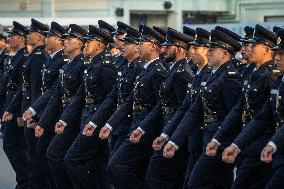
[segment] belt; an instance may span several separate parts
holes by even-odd
[[[22,91],[25,92],[30,89],[30,85],[22,85]]]
[[[245,111],[242,115],[242,123],[247,123],[252,119],[252,115],[248,113],[245,113]]]
[[[97,104],[103,101],[103,98],[101,97],[94,97],[96,98],[90,97],[86,97],[85,99],[86,105],[90,105]]]
[[[16,85],[8,84],[7,86],[7,90],[17,90],[17,86]]]
[[[225,118],[223,117],[225,116],[219,115],[211,115],[205,114],[204,117],[204,123],[206,124],[207,123],[211,123],[219,121]]]
[[[137,105],[133,105],[133,112],[146,112],[150,110],[150,107],[149,106]]]
[[[171,114],[175,112],[175,108],[173,107],[166,107],[164,106],[162,107],[163,115],[166,115]]]
[[[70,102],[71,101],[71,97],[64,97],[63,95],[62,99],[62,103],[65,104]]]

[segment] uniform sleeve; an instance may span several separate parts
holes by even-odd
[[[100,73],[100,76],[103,83],[104,88],[107,94],[111,92],[112,89],[116,82],[116,78],[117,74],[115,69],[113,65],[111,64],[107,64],[103,63],[102,70]]]
[[[39,97],[41,93],[42,79],[42,74],[41,72],[43,64],[47,61],[47,57],[43,54],[40,54],[42,55],[36,57],[36,60],[32,62],[31,67],[31,102],[32,103]]]
[[[58,84],[57,82],[60,82],[58,81],[57,80],[55,84],[53,84],[52,88],[47,91],[36,100],[31,106],[36,112],[36,113],[40,113],[38,112],[43,111],[47,104],[53,93],[53,92]]]
[[[113,129],[114,131],[122,121],[123,120],[129,115],[132,114],[133,104],[134,99],[133,94],[133,90],[127,98],[126,98],[125,102],[118,106],[116,110],[113,114],[109,119],[107,122]]]
[[[21,89],[18,89],[12,100],[8,106],[7,105],[6,111],[11,113],[14,114],[19,108],[20,106],[21,108],[22,100],[22,93]]]
[[[273,111],[269,101],[269,99],[268,99],[265,104],[262,110],[245,126],[241,132],[236,138],[233,142],[235,144],[240,148],[238,149],[242,149],[244,148],[258,136],[262,134],[262,133],[267,127],[272,120],[273,116]]]
[[[270,140],[271,141],[275,144],[277,148],[282,147],[283,149],[284,143],[284,126],[282,125],[272,137]]]
[[[190,105],[190,99],[189,95],[185,95],[187,96],[185,97],[182,105],[180,106],[179,107],[175,113],[175,114],[171,119],[169,123],[164,127],[162,133],[166,134],[167,136],[171,136],[175,130],[176,128],[179,124],[186,113],[189,109]]]
[[[191,130],[194,130],[196,126],[199,126],[203,121],[203,110],[201,96],[198,96],[194,103],[193,104],[187,112],[174,132],[170,139],[170,141],[174,142],[176,145],[181,146],[187,138]]]
[[[59,83],[57,83],[53,91],[53,93],[46,107],[43,112],[41,117],[38,123],[40,126],[46,129],[50,129],[50,125],[49,123],[54,121],[58,116],[59,115],[56,115],[57,110],[61,109],[62,105],[62,98],[61,87]]]
[[[100,127],[104,124],[114,111],[116,107],[117,103],[117,85],[116,83],[113,87],[112,91],[111,91],[103,102],[99,107],[99,108],[92,117],[90,121],[97,125],[99,127]]]
[[[83,109],[85,105],[85,84],[82,78],[81,83],[75,95],[73,97],[72,95],[71,101],[68,106],[69,107],[65,108],[60,118],[60,120],[61,120],[67,123],[67,126],[74,122],[75,122],[76,119],[78,119],[78,115],[81,115]],[[77,125],[77,126],[81,127],[78,125]]]
[[[156,99],[157,103],[153,109],[150,112],[139,125],[140,129],[141,129],[145,132],[149,132],[150,128],[154,126],[152,123],[157,122],[155,121],[160,120],[162,113],[162,105],[160,101],[159,91],[161,86],[161,85],[167,76],[167,74],[165,70],[160,71],[156,72],[152,81],[152,88],[154,92]]]
[[[239,98],[239,100],[237,104],[236,104],[225,118],[217,132],[215,134],[213,138],[215,139],[222,144],[225,142],[225,141],[230,143],[230,141],[227,141],[229,135],[230,136],[234,138],[235,138],[237,134],[241,131],[242,127],[241,122],[241,118],[243,107],[245,103],[245,101],[243,95]]]
[[[242,91],[243,83],[240,77],[236,74],[227,74],[224,79],[222,89],[222,94],[224,98],[225,105],[228,113],[229,112],[232,111],[231,110],[236,104],[238,100],[241,95]]]

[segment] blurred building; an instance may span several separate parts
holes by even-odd
[[[163,27],[169,27],[180,28],[184,24],[192,25],[195,24],[205,24],[228,23],[232,24],[257,23],[263,23],[280,22],[284,21],[284,12],[282,11],[284,7],[284,0],[0,0],[0,24],[5,25],[16,17],[27,23],[30,17],[42,18],[46,21],[58,19],[68,25],[71,21],[87,25],[96,23],[97,19],[104,19],[114,24],[118,19],[135,27],[140,23],[144,23],[150,25],[155,25]]]

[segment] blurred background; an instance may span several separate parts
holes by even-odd
[[[30,25],[30,18],[33,17],[47,24],[54,20],[67,27],[71,23],[73,23],[85,26],[92,25],[96,25],[98,19],[102,19],[113,25],[119,20],[135,27],[142,23],[146,24],[150,26],[156,25],[164,28],[168,27],[172,27],[180,30],[184,24],[188,25],[194,28],[200,26],[206,29],[211,29],[217,24],[231,29],[237,33],[242,35],[243,29],[246,25],[253,25],[257,23],[262,23],[267,27],[271,28],[275,25],[284,26],[284,0],[0,0],[0,30],[5,30],[15,20],[20,22],[26,25]]]

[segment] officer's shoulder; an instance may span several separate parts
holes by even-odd
[[[188,63],[184,63],[179,65],[178,66],[175,73],[178,74],[187,74],[194,75],[194,74],[190,66],[191,65],[186,64]]]
[[[240,78],[241,76],[240,75],[234,67],[233,65],[228,65],[225,72],[223,73],[225,73],[224,76],[226,78]]]
[[[82,56],[79,60],[83,65],[88,65],[90,62],[86,57]]]
[[[111,56],[104,55],[101,59],[102,60],[100,60],[103,66],[113,66],[113,62],[115,61],[113,61]]]
[[[273,62],[272,62],[268,65],[267,70],[267,71],[271,72],[274,76],[274,73],[276,75],[280,75],[281,73],[278,69],[275,63]]]

